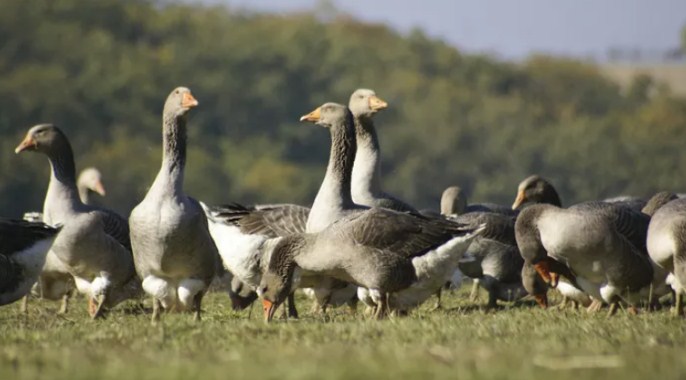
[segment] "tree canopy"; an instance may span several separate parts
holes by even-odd
[[[621,194],[647,195],[658,190],[685,190],[686,180],[677,174],[686,167],[686,152],[680,147],[686,136],[686,101],[642,76],[626,90],[604,77],[595,65],[572,60],[538,56],[517,64],[480,55],[464,54],[443,41],[430,38],[417,29],[405,36],[383,25],[360,22],[345,15],[323,17],[310,13],[286,15],[257,14],[220,7],[137,0],[3,0],[0,4],[0,174],[0,209],[5,216],[18,216],[26,210],[40,210],[48,181],[48,166],[43,158],[12,153],[30,125],[53,121],[67,133],[75,150],[77,169],[96,165],[103,172],[109,196],[103,203],[126,214],[142,198],[159,168],[161,152],[161,108],[168,93],[179,84],[190,87],[200,104],[189,120],[189,154],[186,178],[186,192],[208,202],[292,202],[310,205],[325,170],[329,147],[327,131],[297,122],[299,116],[328,101],[344,103],[357,87],[373,88],[390,106],[376,117],[383,153],[384,185],[388,191],[420,207],[436,207],[443,188],[457,183],[468,191],[471,200],[511,203],[518,181],[535,172],[549,178],[560,190],[565,204]]]

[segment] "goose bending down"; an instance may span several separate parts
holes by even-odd
[[[195,320],[200,320],[202,299],[217,271],[218,254],[214,243],[209,233],[207,220],[200,203],[185,194],[183,190],[187,135],[186,129],[187,115],[190,109],[199,105],[188,88],[180,87],[173,90],[166,99],[163,111],[163,154],[161,168],[144,199],[134,208],[130,216],[131,240],[137,273],[142,280],[143,289],[153,298],[152,323],[159,321],[161,309],[193,310]]]
[[[32,222],[0,218],[0,305],[12,303],[25,296],[36,281],[44,264],[47,253],[61,228],[54,228],[40,222]]]
[[[459,270],[468,277],[478,280],[478,284],[488,291],[489,296],[487,307],[492,308],[497,306],[497,300],[510,301],[515,301],[528,294],[522,286],[521,274],[524,261],[519,251],[515,237],[515,217],[491,212],[471,212],[451,218],[457,222],[466,225],[476,225],[485,224],[486,228],[472,243],[468,248],[458,266]],[[544,307],[547,303],[538,300]]]
[[[436,292],[455,268],[458,261],[475,235],[471,229],[466,230],[459,224],[441,219],[431,219],[412,214],[377,208],[368,209],[353,202],[350,191],[352,166],[356,148],[352,115],[347,107],[334,103],[327,103],[300,119],[315,123],[328,129],[331,135],[331,153],[327,171],[308,218],[308,229],[316,232],[294,235],[284,238],[271,248],[268,272],[273,276],[263,277],[259,291],[263,293],[266,316],[273,314],[273,309],[292,288],[310,274],[328,276],[370,289],[379,317],[389,308],[406,310],[419,304]],[[298,271],[298,281],[291,282],[296,263],[302,271]],[[282,282],[276,281],[280,277]]]
[[[649,225],[647,239],[647,247],[650,257],[662,268],[670,273],[669,282],[674,292],[676,299],[674,311],[676,315],[684,316],[683,303],[683,298],[686,293],[686,199],[681,198],[670,201],[663,206],[656,209]]]
[[[140,284],[135,275],[130,245],[128,225],[125,219],[113,211],[85,204],[79,199],[76,183],[73,153],[71,146],[65,134],[53,124],[40,124],[32,128],[14,152],[33,151],[47,155],[51,166],[51,176],[44,204],[44,221],[49,225],[62,224],[63,226],[51,249],[58,261],[65,266],[74,279],[78,291],[86,295],[89,300],[89,312],[92,318],[102,317],[105,309],[113,307],[120,302],[137,295],[140,289]]]
[[[69,300],[74,288],[74,281],[66,265],[60,261],[58,257],[50,250],[46,257],[42,272],[32,290],[31,294],[44,299],[62,301],[59,311],[62,314],[67,313]],[[77,188],[80,200],[86,205],[91,205],[91,193],[95,193],[105,197],[106,191],[102,181],[102,176],[100,171],[92,166],[81,171],[77,179]],[[31,221],[43,221],[43,213],[32,212],[24,214],[24,219]],[[22,305],[22,311],[27,312],[27,298]]]
[[[554,285],[558,275],[563,275],[579,286],[586,293],[598,300],[602,300],[611,305],[610,313],[614,312],[619,301],[623,300],[634,306],[639,299],[646,298],[651,288],[657,295],[664,280],[654,272],[653,264],[645,251],[645,237],[649,220],[648,216],[627,206],[601,202],[591,202],[579,204],[567,209],[545,204],[532,205],[523,209],[517,219],[515,227],[516,239],[523,258],[534,267],[536,271],[545,281]]]

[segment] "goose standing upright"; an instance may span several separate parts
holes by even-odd
[[[32,222],[0,218],[0,305],[12,303],[25,296],[37,279],[44,264],[46,255],[60,229],[48,226],[41,222]]]
[[[51,300],[61,300],[61,305],[58,313],[63,314],[67,313],[68,309],[69,299],[72,294],[74,286],[74,282],[68,268],[52,251],[48,251],[42,271],[42,272],[32,290],[31,294],[39,296],[41,298]],[[81,171],[77,180],[77,188],[79,197],[84,204],[91,205],[91,193],[95,193],[105,197],[106,191],[102,181],[102,176],[100,171],[92,166]],[[34,213],[25,214],[24,219],[32,221],[43,221],[43,213]],[[22,305],[22,311],[27,312],[27,306],[29,294],[28,293]]]
[[[105,309],[110,308],[122,301],[137,295],[141,287],[135,275],[130,245],[128,225],[125,219],[110,210],[83,204],[79,198],[76,186],[75,167],[72,148],[65,134],[53,124],[40,124],[32,128],[14,152],[35,151],[47,155],[51,166],[51,176],[44,206],[44,221],[49,225],[62,224],[62,230],[51,248],[57,259],[66,266],[73,277],[78,290],[89,298],[89,312],[92,318],[102,317]]]
[[[160,318],[161,307],[194,311],[194,320],[200,320],[202,299],[216,272],[217,250],[208,230],[207,220],[200,204],[194,199],[186,195],[183,190],[184,172],[186,161],[186,125],[188,111],[198,105],[188,88],[180,87],[173,90],[166,99],[163,112],[163,153],[161,169],[145,197],[133,210],[130,217],[131,239],[136,268],[144,289],[153,299],[152,323],[156,323]]]

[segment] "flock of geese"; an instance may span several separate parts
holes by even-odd
[[[74,289],[86,296],[91,318],[103,318],[107,311],[126,299],[140,299],[146,292],[152,299],[152,323],[158,322],[163,312],[187,311],[200,320],[203,298],[215,277],[222,276],[232,279],[229,293],[234,309],[246,308],[261,297],[266,321],[271,321],[279,305],[285,302],[287,316],[298,317],[293,293],[303,288],[321,312],[332,306],[366,304],[376,318],[405,313],[436,295],[439,307],[441,289],[465,276],[488,292],[487,308],[496,308],[498,300],[513,301],[530,296],[542,307],[548,307],[547,291],[555,287],[567,301],[597,311],[607,304],[611,316],[621,307],[634,314],[639,306],[649,310],[670,303],[677,315],[683,315],[682,299],[686,283],[686,200],[673,193],[661,192],[649,199],[623,197],[583,203],[564,208],[552,183],[538,176],[527,177],[519,186],[512,208],[491,203],[469,204],[458,186],[444,190],[440,212],[416,209],[382,190],[380,170],[380,146],[373,119],[375,114],[389,106],[370,89],[357,89],[346,106],[328,102],[299,119],[328,129],[332,143],[325,176],[311,207],[289,204],[266,204],[247,206],[235,203],[209,207],[184,193],[188,112],[199,105],[188,88],[178,87],[167,96],[162,116],[163,152],[161,168],[143,200],[133,210],[128,220],[113,211],[89,204],[89,191],[105,195],[99,171],[89,168],[77,180],[73,152],[67,136],[52,123],[33,126],[14,152],[37,152],[48,156],[51,174],[42,213],[27,213],[24,220],[0,219],[0,306],[23,299],[24,312],[29,295],[63,302],[59,312],[65,312]]]

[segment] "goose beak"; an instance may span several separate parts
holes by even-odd
[[[182,107],[187,108],[192,108],[198,106],[198,101],[194,98],[190,92],[185,92],[182,97],[182,101],[181,103]]]
[[[526,195],[525,195],[524,191],[520,190],[521,191],[518,191],[516,198],[512,206],[512,209],[515,210],[523,204],[526,199]]]
[[[552,284],[553,279],[550,270],[549,262],[546,260],[542,260],[535,264],[534,263],[534,267],[536,271],[547,284]]]
[[[534,297],[536,302],[541,308],[546,309],[548,306],[548,301],[546,292],[541,294],[535,294]]]
[[[276,310],[277,306],[277,304],[270,301],[266,299],[263,299],[263,304],[264,318],[265,322],[269,323],[272,320]]]
[[[32,150],[36,148],[37,147],[37,143],[36,142],[31,135],[27,135],[24,139],[15,149],[15,154],[18,154],[26,150]]]
[[[372,110],[376,111],[385,109],[388,105],[389,104],[375,95],[372,95],[369,99],[369,106]]]
[[[103,196],[103,198],[106,194],[106,191],[104,186],[101,181],[98,180],[94,185],[92,190],[94,191],[101,196]]]
[[[300,120],[301,122],[304,121],[314,122],[315,123],[319,121],[321,116],[321,107],[318,107],[318,108],[308,114],[301,117]]]

